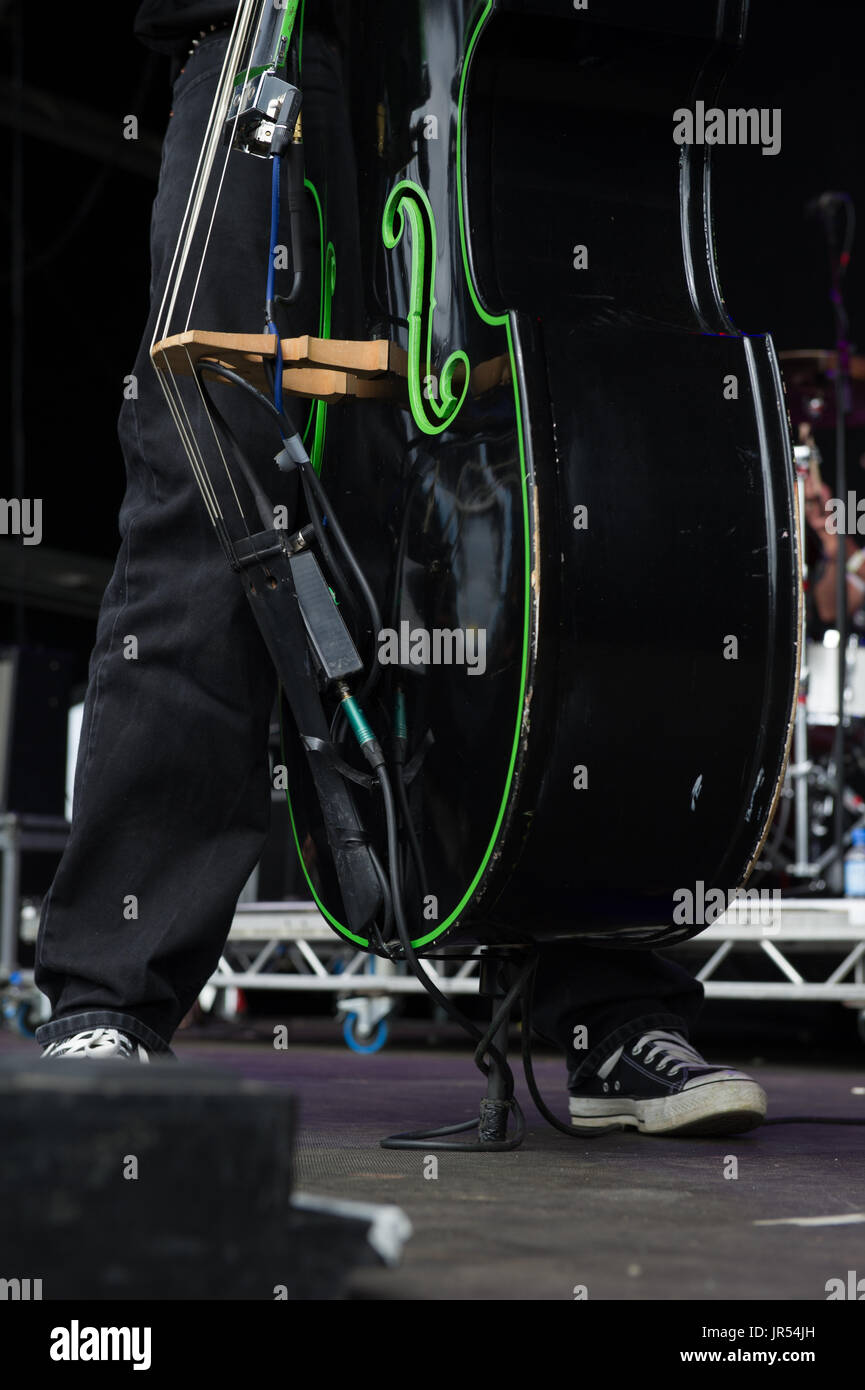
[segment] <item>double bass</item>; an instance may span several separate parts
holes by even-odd
[[[311,893],[336,933],[364,950],[382,950],[392,936],[393,894],[402,894],[414,950],[475,943],[519,945],[575,936],[612,945],[666,945],[696,934],[705,922],[675,920],[680,890],[729,894],[746,882],[767,833],[783,777],[795,710],[801,614],[794,471],[782,381],[770,336],[742,333],[729,318],[719,286],[712,217],[711,145],[674,141],[675,112],[716,107],[724,78],[744,39],[748,0],[673,0],[662,7],[613,0],[353,0],[315,60],[333,77],[327,113],[304,83],[314,58],[305,36],[320,0],[273,6],[242,4],[230,44],[201,178],[230,185],[231,161],[267,152],[275,130],[293,168],[291,207],[273,210],[292,236],[283,294],[261,335],[179,314],[183,294],[167,295],[151,354],[182,429],[184,392],[276,391],[292,412],[277,467],[298,470],[309,510],[269,528],[260,511],[243,534],[228,534],[207,431],[196,442],[196,466],[212,479],[211,515],[281,674],[286,702],[283,756],[295,841]],[[190,222],[176,275],[207,274]],[[249,114],[245,150],[236,136],[246,100]]]

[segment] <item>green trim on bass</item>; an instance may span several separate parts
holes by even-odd
[[[329,240],[325,246],[325,218],[316,186],[306,177],[304,183],[314,202],[318,221],[320,254],[320,303],[318,337],[329,338],[331,334],[332,303],[336,280],[336,260],[334,246]],[[303,431],[303,439],[306,444],[311,426],[313,429],[313,443],[309,451],[312,464],[317,474],[321,473],[328,406],[325,401],[317,400],[311,405],[306,425]]]
[[[440,434],[452,424],[468,393],[470,368],[467,354],[461,350],[453,351],[443,366],[437,385],[432,370],[432,346],[437,256],[437,241],[434,214],[426,191],[411,180],[403,179],[393,188],[385,205],[382,221],[382,235],[386,248],[394,249],[402,238],[407,220],[411,228],[411,281],[408,320],[408,389],[410,408],[418,429],[430,435]],[[452,390],[452,378],[458,365],[463,365],[465,378],[459,398]]]

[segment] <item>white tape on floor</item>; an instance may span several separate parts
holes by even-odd
[[[865,1223],[865,1212],[858,1213],[848,1213],[837,1215],[783,1218],[756,1221],[752,1223],[759,1226],[769,1226],[785,1224],[800,1226],[835,1226]]]

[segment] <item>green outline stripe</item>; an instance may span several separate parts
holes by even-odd
[[[332,303],[336,280],[336,263],[335,252],[332,242],[328,241],[323,256],[322,288],[319,337],[327,339],[331,337],[331,317]],[[323,464],[323,455],[328,407],[327,402],[319,399],[315,403],[315,423],[312,448],[310,454],[311,461],[316,473],[320,476]]]
[[[387,249],[394,249],[403,237],[407,221],[411,228],[411,281],[408,317],[408,390],[410,406],[417,428],[430,435],[440,434],[453,423],[468,394],[470,377],[469,359],[463,350],[458,349],[449,354],[437,382],[438,400],[428,394],[429,383],[432,379],[432,347],[437,259],[437,238],[434,214],[426,191],[412,180],[402,179],[393,187],[386,201],[382,218],[382,238]],[[464,369],[465,379],[459,398],[453,393],[452,380],[454,372],[460,363]]]
[[[314,200],[319,229],[320,265],[320,303],[318,337],[329,338],[331,333],[331,313],[336,274],[335,253],[332,242],[325,243],[325,218],[317,189],[309,179],[305,177],[304,184]],[[304,444],[308,439],[310,428],[313,427],[313,441],[310,457],[316,473],[321,474],[328,405],[325,401],[317,400],[311,403],[303,435]]]

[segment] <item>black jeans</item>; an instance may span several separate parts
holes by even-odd
[[[177,80],[151,228],[151,315],[134,368],[139,396],[124,402],[119,427],[128,483],[119,519],[120,551],[101,609],[85,704],[69,842],[42,910],[35,980],[52,1002],[52,1019],[36,1031],[40,1046],[94,1026],[118,1026],[156,1052],[169,1053],[173,1033],[219,962],[240,891],[259,857],[270,821],[268,729],[276,678],[239,581],[229,568],[212,529],[150,361],[149,345],[225,49],[226,37],[216,34],[201,43]],[[687,1029],[702,999],[702,989],[685,971],[649,952],[621,952],[568,943],[546,948],[538,973],[535,1016],[538,1031],[563,1048],[571,1069],[590,1066],[625,1035],[650,1024]],[[218,271],[201,280],[195,322],[261,332],[271,176],[269,161],[232,155],[233,196],[222,200],[207,263]],[[346,139],[337,50],[310,32],[304,47],[305,138],[319,126],[326,139]],[[259,451],[274,451],[274,439],[253,407],[238,399],[234,423]],[[351,202],[350,187],[331,190],[329,213],[338,216],[340,199]],[[588,1028],[588,1046],[573,1052],[574,1027]]]

